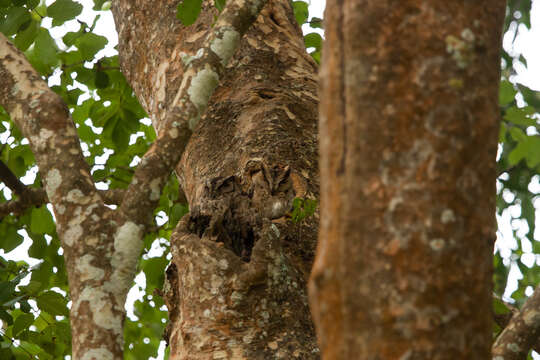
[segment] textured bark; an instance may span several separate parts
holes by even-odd
[[[170,109],[161,123],[156,141],[143,157],[127,190],[121,200],[121,205],[116,211],[106,207],[105,200],[120,200],[117,196],[97,191],[82,153],[76,131],[68,110],[62,99],[49,88],[24,57],[4,36],[0,34],[0,74],[5,81],[0,89],[0,101],[29,142],[44,182],[48,200],[52,203],[56,219],[57,230],[64,251],[72,303],[70,314],[72,333],[72,355],[74,359],[123,359],[123,324],[125,316],[125,299],[133,281],[142,246],[142,239],[152,222],[152,215],[165,182],[179,160],[192,132],[225,70],[225,66],[237,49],[241,37],[253,22],[264,4],[265,0],[241,1],[230,0],[209,31],[196,56],[184,65],[184,74]],[[10,177],[9,169],[0,169],[3,180],[8,182],[16,192],[23,194],[24,189]],[[17,210],[18,203],[12,203],[7,210]],[[35,198],[25,201],[35,203]]]
[[[325,17],[326,37],[321,74],[321,225],[317,255],[310,284],[312,309],[323,357],[327,359],[484,359],[490,357],[491,334],[491,275],[495,222],[495,160],[498,130],[498,106],[499,60],[504,1],[366,1],[338,0],[328,2]]]
[[[537,287],[533,295],[528,298],[525,304],[519,312],[515,313],[510,321],[499,336],[493,345],[492,352],[493,356],[493,360],[517,360],[526,359],[530,349],[540,350],[540,289]]]
[[[73,356],[77,359],[88,355],[85,359],[102,358],[122,358],[122,322],[125,315],[124,305],[126,290],[123,295],[118,284],[108,288],[113,270],[111,264],[107,260],[114,251],[113,240],[116,231],[113,212],[105,206],[102,198],[95,188],[88,166],[83,157],[76,131],[66,106],[58,95],[53,92],[29,64],[24,55],[8,42],[4,35],[0,34],[0,74],[4,83],[0,90],[0,101],[29,142],[43,179],[48,198],[53,205],[57,231],[63,245],[72,301],[70,323],[74,330],[73,341]]]
[[[169,338],[172,359],[234,358],[239,359],[298,358],[302,359],[319,358],[307,303],[306,283],[313,258],[316,239],[316,216],[301,224],[293,224],[287,218],[294,198],[316,198],[318,194],[316,123],[317,114],[316,66],[305,50],[300,29],[295,22],[289,0],[276,0],[269,3],[241,41],[239,50],[233,58],[194,133],[176,170],[192,211],[179,224],[171,239],[172,259],[165,293],[170,315]],[[122,69],[159,133],[175,112],[177,92],[186,77],[184,65],[197,57],[217,13],[211,2],[205,2],[196,24],[183,27],[175,17],[177,1],[116,1],[113,10],[119,34],[119,49]]]

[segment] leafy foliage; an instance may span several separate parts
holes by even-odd
[[[197,19],[200,13],[201,9],[202,0],[182,0],[177,7],[177,18],[186,26],[193,24]]]
[[[294,13],[296,20],[301,27],[306,24],[313,29],[323,29],[323,24],[322,19],[314,17],[309,21],[309,13],[308,2],[302,1],[293,1],[292,4]],[[322,38],[320,34],[316,32],[311,32],[304,35],[304,40],[306,48],[309,53],[318,64],[320,63],[322,44]],[[304,27],[304,34],[306,30]],[[315,50],[310,50],[313,48]]]
[[[88,23],[78,17],[84,7],[75,0],[58,0],[47,6],[42,2],[31,0],[1,0],[0,5],[0,29],[27,57],[36,70],[56,84],[51,88],[64,99],[72,113],[87,161],[90,165],[94,179],[103,188],[125,188],[131,179],[136,164],[155,138],[155,133],[145,113],[119,69],[118,56],[112,51],[104,51],[108,43],[108,39],[94,32],[101,10],[109,10],[110,2],[95,0],[94,22]],[[0,255],[0,318],[4,326],[0,333],[0,359],[62,359],[72,351],[68,315],[69,292],[63,258],[52,215],[46,206],[28,209],[22,216],[5,216],[0,223],[0,249],[7,254],[14,250],[19,252],[25,238],[31,243],[27,254],[40,265],[32,267],[25,261],[14,262]],[[134,303],[136,320],[128,320],[126,324],[126,357],[135,359],[148,358],[156,355],[162,336],[166,314],[162,299],[152,293],[161,287],[168,254],[168,240],[172,227],[187,210],[187,206],[178,201],[178,182],[172,177],[162,196],[156,214],[161,214],[166,223],[145,238],[145,253],[140,265],[143,282],[139,290],[144,298]],[[0,128],[1,134],[0,158],[17,177],[24,177],[28,186],[41,187],[41,180],[28,144],[4,110],[0,108]],[[66,24],[70,29],[59,39],[53,39],[50,29]],[[5,189],[0,195],[1,203],[17,196]]]
[[[293,209],[290,215],[291,221],[296,224],[300,222],[306,218],[314,214],[317,207],[317,201],[313,199],[305,198],[295,198],[293,201]]]
[[[498,296],[510,295],[518,307],[522,305],[534,287],[540,283],[540,268],[536,266],[540,252],[540,241],[536,232],[535,220],[538,203],[540,159],[540,138],[539,133],[540,93],[516,81],[516,69],[526,67],[527,63],[525,57],[508,46],[502,51],[502,75],[499,98],[501,109],[500,143],[498,161],[499,177],[497,183],[497,211],[499,222],[499,229],[494,262],[494,279],[495,291]],[[511,38],[513,45],[519,30],[530,29],[530,17],[531,1],[510,0],[507,5],[507,16],[504,30],[505,36]],[[508,282],[511,268],[521,274],[515,291],[506,285],[514,285]],[[494,311],[498,313],[497,306]]]

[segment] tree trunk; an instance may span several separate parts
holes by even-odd
[[[364,1],[340,0],[328,2],[325,16],[326,38],[321,71],[321,224],[317,254],[310,285],[312,309],[323,358],[328,359],[484,359],[489,358],[492,332],[491,295],[492,258],[495,226],[495,164],[499,117],[497,104],[500,60],[501,29],[506,2],[400,1]]]
[[[308,306],[306,284],[314,255],[317,226],[316,215],[297,225],[288,219],[294,198],[318,198],[316,65],[305,51],[301,32],[295,21],[289,0],[276,0],[268,3],[255,23],[241,41],[240,48],[226,69],[226,74],[210,101],[205,115],[198,124],[176,171],[190,206],[190,213],[181,220],[171,239],[172,263],[167,272],[166,300],[170,315],[169,336],[171,359],[243,358],[247,359],[290,358],[308,359],[319,357]],[[177,1],[117,1],[112,8],[119,33],[119,50],[122,69],[158,130],[172,108],[177,90],[181,85],[184,64],[197,56],[217,13],[211,2],[205,2],[196,24],[183,27],[175,17]]]

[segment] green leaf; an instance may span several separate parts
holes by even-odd
[[[226,0],[215,0],[214,3],[215,3],[215,7],[217,8],[219,12],[223,11],[224,8],[226,3]]]
[[[107,38],[93,33],[86,33],[80,37],[75,40],[75,44],[80,51],[84,60],[92,60],[96,54],[98,52],[105,47],[108,42]]]
[[[41,206],[40,208],[32,208],[30,229],[33,233],[40,234],[50,233],[54,232],[55,225],[52,216],[48,210],[45,206]]]
[[[527,136],[520,128],[516,127],[511,127],[509,130],[511,137],[516,141],[521,142],[526,140]]]
[[[18,246],[23,242],[23,237],[17,233],[17,228],[11,224],[2,223],[0,226],[0,237],[3,241],[0,241],[0,247],[7,253],[11,251]]]
[[[32,295],[36,293],[40,290],[42,285],[41,282],[35,281],[30,281],[28,285],[24,286],[20,286],[19,288],[26,293]]]
[[[105,2],[104,2],[101,8],[102,11],[107,11],[111,9],[111,1],[107,1]]]
[[[519,84],[516,85],[519,89],[524,99],[527,104],[534,107],[538,111],[540,111],[540,92],[536,91],[533,90],[523,85]]]
[[[304,38],[304,40],[306,48],[314,47],[317,51],[321,49],[322,38],[320,34],[316,33],[308,33]]]
[[[53,291],[47,291],[36,298],[36,301],[39,308],[54,316],[54,315],[58,315],[69,316],[69,312],[67,306],[67,302],[65,297],[58,293]]]
[[[169,262],[165,257],[154,257],[142,261],[141,267],[145,274],[147,290],[151,291],[155,288],[161,288],[164,280],[165,268]]]
[[[532,126],[536,125],[536,120],[530,117],[535,113],[535,109],[529,106],[522,108],[518,108],[514,106],[507,109],[504,115],[504,119],[513,123],[517,125]]]
[[[525,159],[529,168],[534,168],[540,164],[540,137],[536,136],[531,136],[524,139],[520,142],[517,145],[508,156],[508,160],[510,165],[514,165],[523,159]]]
[[[514,99],[517,92],[514,88],[512,84],[508,80],[504,80],[500,82],[499,97],[499,103],[503,106],[508,104],[512,102]]]
[[[100,71],[99,70],[96,74],[95,79],[95,85],[97,89],[106,88],[109,84],[109,77],[106,72]]]
[[[36,38],[38,34],[39,25],[37,21],[32,20],[29,25],[25,30],[18,33],[15,38],[14,43],[21,51],[27,50],[29,46],[33,43]]]
[[[303,1],[295,1],[291,4],[293,5],[294,15],[299,25],[303,25],[307,20],[309,16],[308,3],[307,3]]]
[[[503,122],[502,121],[500,125],[499,138],[498,142],[502,143],[504,142],[506,138],[506,134],[508,129],[508,126]]]
[[[13,329],[13,335],[17,335],[23,330],[28,328],[34,321],[34,316],[30,314],[25,314],[23,313],[16,318],[14,322]]]
[[[0,31],[7,36],[12,35],[18,32],[22,25],[27,23],[31,21],[31,17],[27,9],[23,7],[11,7],[5,16],[5,18],[0,21]]]
[[[178,4],[177,9],[176,17],[181,21],[183,25],[188,26],[194,23],[197,19],[200,13],[201,9],[202,0],[184,0]]]
[[[6,311],[4,309],[0,308],[0,320],[1,320],[7,323],[8,325],[12,325],[13,323],[13,319],[11,315]]]
[[[317,17],[313,17],[309,22],[311,28],[316,28],[323,29],[323,21],[322,19]]]
[[[42,350],[40,346],[34,343],[33,343],[26,341],[21,341],[19,347],[23,349],[25,353],[26,357],[28,352],[29,353],[35,356],[36,355],[43,351]]]
[[[105,3],[109,1],[106,0],[94,0],[94,5],[93,9],[94,11],[98,11],[102,10]]]
[[[70,0],[57,0],[47,8],[47,15],[53,18],[52,26],[58,26],[69,20],[73,19],[77,16],[82,12],[83,6],[80,4]]]
[[[75,32],[68,32],[63,36],[62,40],[66,46],[71,46],[75,44],[76,39],[77,39],[83,35],[85,34],[82,28],[79,31]]]
[[[57,54],[57,47],[54,39],[50,36],[49,31],[43,28],[40,28],[37,36],[35,41],[34,50],[35,56],[39,58],[39,61],[48,67],[52,67],[58,64],[59,58]]]
[[[178,203],[173,206],[169,215],[169,224],[171,227],[175,227],[177,223],[189,210],[187,204]]]
[[[16,284],[10,281],[3,281],[5,282],[0,282],[0,304],[3,304],[13,298],[14,294],[13,294]]]

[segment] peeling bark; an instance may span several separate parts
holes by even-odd
[[[325,17],[326,37],[321,74],[321,225],[317,255],[310,284],[312,310],[323,357],[327,359],[483,359],[490,357],[491,333],[491,287],[492,257],[495,227],[495,161],[498,132],[498,94],[501,28],[505,10],[505,2],[400,1],[337,1],[328,2]]]

